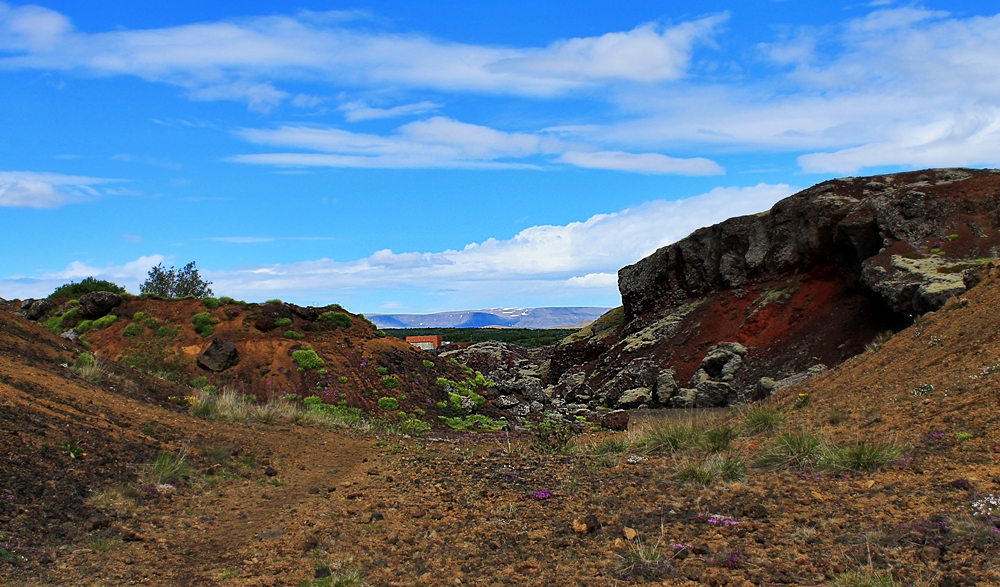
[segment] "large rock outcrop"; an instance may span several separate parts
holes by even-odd
[[[899,329],[921,313],[936,310],[975,283],[975,270],[986,261],[1000,257],[1000,172],[994,170],[938,169],[824,182],[782,200],[766,212],[731,219],[695,232],[618,272],[623,306],[559,345],[548,356],[542,381],[547,396],[588,407],[707,407],[754,399],[762,395],[761,378],[779,382],[822,365],[833,366],[860,352],[881,331]]]

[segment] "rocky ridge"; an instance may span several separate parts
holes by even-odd
[[[623,305],[554,348],[529,354],[496,345],[472,345],[454,357],[486,366],[477,354],[494,354],[493,362],[517,368],[488,369],[500,387],[541,389],[547,399],[537,399],[560,417],[602,409],[652,407],[715,407],[762,398],[780,388],[779,381],[800,382],[860,353],[880,332],[900,330],[919,315],[938,309],[976,283],[982,263],[1000,257],[1000,173],[996,170],[936,169],[905,173],[829,180],[786,198],[765,212],[731,219],[701,230],[618,272]],[[508,403],[521,407],[527,398],[515,395]]]

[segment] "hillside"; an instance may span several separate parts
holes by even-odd
[[[507,436],[414,438],[291,424],[209,422],[192,417],[166,399],[185,389],[108,363],[97,384],[65,367],[78,351],[27,319],[0,312],[0,403],[4,420],[0,449],[3,576],[9,585],[151,584],[156,585],[323,585],[327,575],[347,585],[604,585],[643,583],[691,585],[875,584],[958,586],[1000,584],[998,509],[989,518],[973,506],[1000,494],[1000,465],[995,459],[1000,431],[1000,402],[994,378],[1000,377],[1000,269],[984,266],[984,281],[954,303],[924,317],[889,340],[802,385],[779,390],[760,411],[785,416],[774,432],[751,430],[752,414],[742,410],[713,423],[712,444],[694,443],[686,419],[673,426],[578,435],[565,450],[526,431]],[[149,478],[158,452],[188,455],[190,469],[168,488]],[[778,450],[786,433],[814,435],[824,443],[792,455]],[[735,438],[720,433],[728,423],[742,428]],[[81,451],[72,459],[69,444],[75,441]]]

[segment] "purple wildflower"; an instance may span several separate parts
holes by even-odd
[[[554,495],[551,491],[547,490],[540,490],[542,491],[537,491],[531,494],[530,498],[537,500],[545,500],[550,498]]]
[[[13,501],[15,500],[15,496],[11,494],[9,494],[4,498],[8,501]]]

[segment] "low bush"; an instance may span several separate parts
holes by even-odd
[[[142,328],[138,323],[133,322],[126,326],[123,331],[123,335],[130,338],[133,337],[138,336],[142,334]]]
[[[221,300],[211,297],[206,297],[201,300],[203,304],[207,309],[212,310],[217,309],[221,304]]]
[[[397,399],[389,397],[384,397],[379,399],[377,403],[380,408],[387,411],[394,411],[399,409],[399,403]]]
[[[288,330],[283,334],[284,338],[295,340],[300,340],[306,337],[305,335],[297,332],[293,330]]]
[[[93,322],[92,320],[84,320],[77,324],[74,330],[78,335],[82,335],[86,333],[92,328]]]
[[[86,277],[80,283],[71,282],[58,287],[48,298],[78,298],[86,294],[100,291],[118,294],[123,294],[127,293],[124,288],[106,280],[100,280],[93,277]]]
[[[320,313],[318,321],[329,322],[340,328],[347,329],[351,327],[352,322],[350,316],[344,313],[332,311]]]
[[[94,320],[92,324],[91,329],[96,330],[102,330],[112,325],[116,321],[118,317],[112,314],[110,314],[103,317]]]
[[[458,431],[489,432],[496,432],[503,429],[504,423],[479,414],[451,417],[438,416],[449,428]]]
[[[415,417],[410,417],[400,420],[395,426],[396,432],[403,435],[418,437],[431,430],[431,425]]]
[[[195,314],[192,318],[192,323],[194,324],[196,333],[203,337],[211,336],[214,332],[214,325],[218,323],[218,320],[213,319],[208,312]]]
[[[325,361],[319,357],[317,353],[310,347],[306,347],[293,353],[292,358],[296,365],[305,370],[317,369],[321,367],[325,364]]]
[[[275,327],[286,327],[292,325],[292,319],[285,317],[283,318],[279,318],[274,321]]]
[[[397,378],[393,376],[386,376],[382,378],[381,382],[384,387],[388,389],[393,389],[399,386],[399,382]]]
[[[435,363],[431,361],[427,360],[423,360],[422,363],[424,367],[430,369],[435,367]]]
[[[388,374],[388,370],[385,366],[380,366],[376,368],[377,373],[380,375],[386,375]]]

